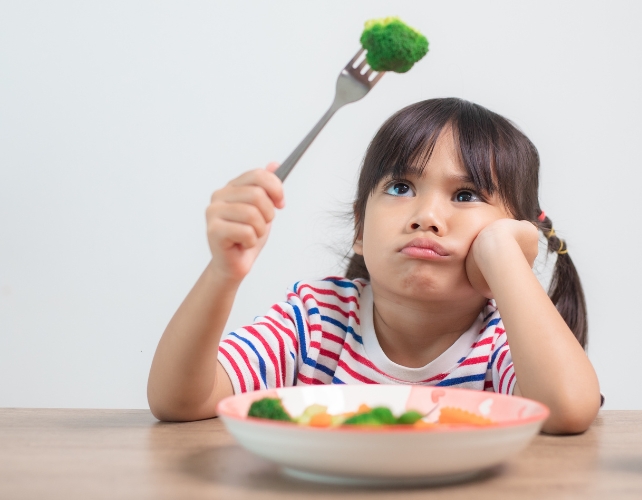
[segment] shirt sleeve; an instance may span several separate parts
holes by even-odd
[[[495,340],[495,347],[491,355],[491,368],[493,388],[494,392],[505,394],[512,395],[515,386],[516,380],[514,368],[511,354],[506,334],[501,320],[495,327],[495,332],[497,336]]]
[[[224,335],[219,345],[218,360],[226,371],[232,383],[235,394],[263,389],[269,389],[295,385],[298,369],[300,344],[307,341],[308,334],[306,309],[297,293],[289,292],[286,301],[274,304],[265,315],[256,318],[253,324],[241,327]]]

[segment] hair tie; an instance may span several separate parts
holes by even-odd
[[[568,249],[566,247],[565,241],[562,239],[560,239],[560,246],[558,250],[557,249],[557,254],[560,255],[566,254],[568,253]]]
[[[549,239],[553,236],[556,235],[554,228],[552,228],[546,233],[545,234],[546,238]]]
[[[541,212],[537,218],[540,222],[543,222],[545,220],[546,216],[545,212],[543,211],[541,211]]]

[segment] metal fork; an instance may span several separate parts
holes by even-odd
[[[364,97],[381,78],[385,72],[374,72],[367,63],[364,54],[365,50],[361,48],[345,67],[338,76],[334,101],[328,110],[292,153],[274,173],[283,181],[287,176],[322,129],[338,109],[345,105],[356,101]],[[359,59],[363,56],[363,61]]]

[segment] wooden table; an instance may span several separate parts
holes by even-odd
[[[583,435],[559,437],[541,435],[523,452],[505,465],[478,479],[464,484],[437,487],[372,489],[330,486],[296,481],[282,476],[276,467],[252,455],[237,445],[218,419],[187,423],[160,423],[146,410],[78,410],[0,409],[0,500],[38,499],[209,499],[327,499],[417,499],[421,498],[474,500],[506,498],[511,499],[642,499],[642,411],[602,411],[593,426]]]

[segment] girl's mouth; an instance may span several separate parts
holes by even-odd
[[[442,259],[450,254],[443,248],[443,247],[431,239],[425,238],[415,238],[401,249],[400,252],[411,257],[432,260]]]

